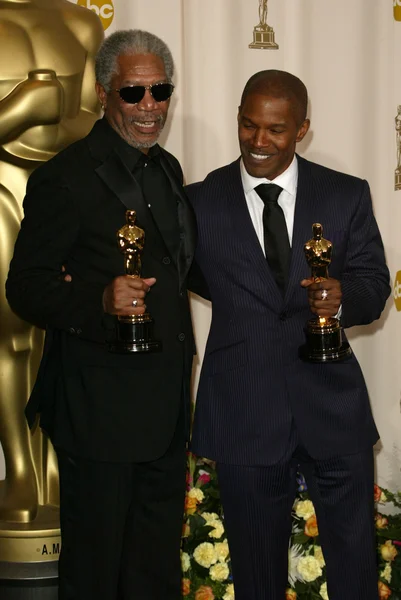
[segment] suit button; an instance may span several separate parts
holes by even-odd
[[[75,328],[71,327],[69,327],[67,331],[71,334],[74,335],[76,334],[76,332]]]
[[[165,258],[164,256],[162,260],[163,264],[167,265],[171,263],[171,259],[167,256]]]
[[[77,336],[78,335],[81,335],[82,333],[82,329],[78,328],[76,331]]]
[[[281,321],[285,321],[288,317],[287,311],[286,313],[285,311],[281,313],[279,317]]]
[[[177,336],[179,341],[182,342],[185,340],[185,334],[183,333],[181,333]]]

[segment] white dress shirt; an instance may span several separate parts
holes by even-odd
[[[274,179],[274,183],[283,188],[278,199],[278,203],[283,211],[287,228],[290,246],[292,246],[292,240],[296,197],[298,176],[298,163],[295,154],[293,160],[288,168],[284,172]],[[258,185],[273,182],[265,178],[256,178],[248,174],[241,158],[240,166],[242,182],[246,200],[251,219],[263,251],[265,254],[264,241],[263,216],[264,203],[258,194],[255,189]]]

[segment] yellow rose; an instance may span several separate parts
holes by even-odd
[[[226,591],[223,597],[223,600],[235,600],[234,593],[234,585],[232,584],[228,584],[226,588]]]
[[[181,589],[182,593],[182,596],[186,596],[189,595],[190,591],[191,583],[189,579],[185,578],[183,579],[182,580],[182,585]]]
[[[298,501],[295,506],[295,512],[297,516],[304,519],[305,521],[315,514],[315,510],[313,504],[310,500],[306,500],[304,501]]]
[[[321,586],[319,592],[320,596],[324,599],[322,600],[329,600],[329,599],[327,591],[327,582],[324,582]]]
[[[215,539],[219,539],[223,536],[224,532],[224,527],[221,521],[219,520],[212,520],[207,522],[207,525],[215,528],[209,532],[208,536],[213,538]]]
[[[285,600],[295,600],[297,599],[297,595],[294,589],[288,588],[286,591]]]
[[[312,515],[314,516],[309,517],[306,522],[305,524],[304,531],[305,535],[309,536],[310,537],[316,537],[318,534],[318,529],[316,515]]]
[[[181,552],[181,564],[182,572],[184,572],[184,573],[189,570],[190,566],[190,559],[189,555],[185,552]]]
[[[211,587],[202,585],[198,589],[195,594],[195,600],[214,600],[215,598]]]
[[[219,519],[219,515],[216,513],[202,512],[201,516],[205,519],[206,523],[209,524],[211,520],[212,521],[217,520]]]
[[[224,581],[228,578],[230,573],[227,565],[228,564],[219,562],[211,567],[209,571],[210,576],[213,581],[220,581],[218,582]]]
[[[390,588],[385,584],[383,582],[379,581],[378,583],[378,587],[379,597],[381,600],[388,600],[392,593]]]
[[[309,582],[313,581],[322,575],[322,570],[318,562],[314,556],[304,556],[299,559],[297,566],[297,570],[299,574],[300,574],[304,581]]]
[[[321,568],[322,566],[322,569],[325,565],[325,562],[322,550],[323,549],[319,546],[315,546],[314,549],[314,556],[317,560]]]
[[[391,540],[387,540],[381,547],[381,554],[384,560],[391,562],[395,559],[398,553],[397,549],[396,549]]]
[[[199,504],[200,503],[204,500],[204,494],[201,489],[197,488],[191,488],[187,494],[189,498],[195,498]]]
[[[206,568],[210,568],[211,565],[216,563],[217,559],[214,548],[213,544],[208,542],[204,542],[195,548],[193,555],[194,558],[197,563]]]
[[[382,515],[381,514],[377,514],[375,518],[376,528],[378,529],[382,529],[388,526],[388,519]]]
[[[389,583],[391,583],[392,572],[392,568],[390,563],[387,563],[384,569],[379,575]]]
[[[225,561],[229,554],[229,549],[227,540],[223,540],[225,541],[217,543],[214,546],[215,550],[215,554],[217,558],[218,561],[223,562]]]

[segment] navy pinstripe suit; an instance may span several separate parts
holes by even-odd
[[[220,478],[232,555],[237,598],[275,600],[273,589],[261,586],[252,594],[235,570],[235,533],[229,529],[230,496],[238,495],[238,487],[246,490],[246,478],[250,468],[263,467],[262,473],[271,473],[267,467],[287,464],[297,446],[314,465],[324,465],[327,472],[344,457],[369,452],[378,438],[362,373],[355,355],[345,362],[329,364],[308,364],[298,359],[298,347],[304,343],[304,325],[311,316],[306,291],[300,285],[301,279],[311,276],[302,247],[311,236],[311,223],[322,222],[325,237],[333,242],[334,250],[329,276],[342,281],[342,323],[344,327],[370,323],[380,316],[390,291],[389,278],[380,234],[373,214],[368,184],[363,180],[331,170],[298,157],[298,182],[289,278],[284,299],[276,284],[262,250],[251,220],[243,191],[238,161],[212,172],[203,182],[188,186],[187,191],[195,209],[198,225],[198,244],[196,260],[208,284],[213,313],[198,392],[192,443],[194,452],[239,469]],[[330,525],[323,525],[323,511],[317,507],[326,558],[335,544],[329,535]],[[245,544],[244,532],[237,546],[243,566],[260,542]],[[337,590],[331,582],[330,600],[352,598]],[[293,487],[283,505],[289,513],[293,495]],[[371,481],[371,463],[365,467],[353,466],[366,472],[367,481]],[[234,493],[229,494],[223,480],[229,480]],[[277,531],[277,535],[288,534],[289,520],[283,530]],[[277,520],[278,513],[272,508],[273,519],[269,526]],[[359,597],[358,592],[349,590],[354,600]],[[242,506],[235,505],[237,520]],[[377,597],[366,591],[364,599]],[[338,485],[333,497],[341,497]],[[368,514],[373,507],[368,499]],[[372,539],[373,529],[369,529],[368,536]],[[233,483],[237,476],[237,489]]]

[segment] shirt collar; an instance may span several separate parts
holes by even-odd
[[[259,185],[263,183],[274,183],[278,185],[291,195],[296,196],[298,173],[298,163],[296,155],[294,155],[292,162],[286,170],[273,180],[270,180],[266,178],[257,178],[250,175],[246,170],[242,158],[240,162],[240,167],[242,182],[245,194],[246,194],[255,189]]]
[[[160,154],[160,146],[157,144],[150,148],[148,154],[145,154],[140,150],[131,146],[114,130],[105,117],[103,119],[105,123],[111,143],[116,148],[126,167],[131,171],[139,164],[141,164],[147,159],[152,159],[157,161]]]

